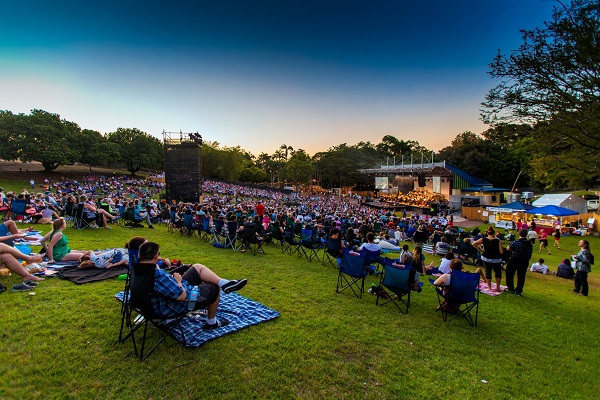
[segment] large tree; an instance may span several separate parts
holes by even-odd
[[[79,138],[80,148],[83,149],[79,162],[89,165],[91,170],[92,166],[108,166],[120,157],[119,145],[110,141],[99,132],[93,130],[83,129]]]
[[[163,147],[160,141],[156,138],[136,128],[118,128],[117,131],[108,134],[109,141],[118,145],[120,153],[120,161],[124,163],[128,171],[133,175],[141,169],[146,168],[158,170],[162,170],[164,166],[163,157]]]
[[[60,118],[60,115],[47,112],[43,110],[33,109],[29,115],[21,114],[15,115],[8,111],[0,112],[0,139],[5,147],[1,154],[3,158],[11,160],[32,161],[39,161],[47,172],[53,171],[61,165],[75,163],[79,158],[81,150],[78,139],[81,131],[77,124]]]
[[[491,76],[501,82],[488,93],[483,103],[482,120],[494,126],[504,123],[528,124],[536,128],[534,133],[539,144],[532,163],[535,176],[549,187],[580,185],[590,181],[597,183],[600,176],[600,168],[597,155],[600,149],[600,4],[597,0],[573,0],[569,6],[558,0],[551,19],[542,26],[531,30],[522,30],[523,44],[509,55],[499,53],[491,64]],[[548,175],[547,169],[554,170]],[[561,176],[555,181],[554,176]]]

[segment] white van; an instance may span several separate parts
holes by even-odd
[[[587,202],[587,206],[588,210],[593,211],[597,211],[599,207],[599,200],[597,199],[593,200],[588,200]]]

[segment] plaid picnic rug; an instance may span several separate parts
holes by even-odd
[[[200,314],[190,314],[183,319],[181,323],[184,333],[187,347],[198,347],[209,341],[251,326],[274,319],[280,316],[280,313],[265,306],[260,303],[251,300],[234,292],[227,294],[221,294],[219,305],[217,312],[217,318],[224,318],[230,321],[229,325],[216,329],[206,331],[202,329],[204,324],[205,316]],[[173,327],[168,334],[180,343],[183,343],[179,329],[177,327]],[[119,292],[115,296],[118,300],[123,301],[123,292]]]

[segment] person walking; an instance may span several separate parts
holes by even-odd
[[[579,293],[584,296],[588,296],[588,280],[587,282],[588,273],[591,272],[591,266],[594,262],[594,257],[590,250],[589,242],[583,239],[579,241],[578,246],[580,250],[577,255],[572,255],[573,260],[576,262],[576,267],[577,271],[575,275],[575,287],[572,292]]]

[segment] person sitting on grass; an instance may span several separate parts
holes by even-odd
[[[435,250],[436,254],[443,257],[444,256],[451,250],[451,246],[448,244],[445,236],[441,236],[439,243],[438,241],[435,246]]]
[[[555,275],[562,278],[569,279],[573,279],[575,274],[575,273],[571,265],[571,263],[569,259],[564,259],[558,267],[556,272]]]
[[[39,281],[43,281],[44,279],[35,276],[28,272],[19,261],[20,260],[30,263],[40,262],[43,259],[41,255],[32,256],[26,255],[14,248],[3,243],[0,243],[0,266],[5,267],[23,278],[23,282],[20,284],[15,284],[12,289],[15,292],[32,290],[36,285],[37,287]]]
[[[194,264],[182,275],[175,271],[172,276],[157,266],[160,247],[156,242],[145,242],[139,248],[138,257],[139,263],[134,268],[145,265],[155,269],[154,278],[154,290],[151,294],[153,310],[156,315],[163,318],[168,318],[180,315],[187,309],[192,291],[198,290],[198,300],[193,309],[208,309],[208,315],[203,329],[211,330],[228,325],[229,321],[225,319],[217,319],[216,314],[220,297],[219,288],[226,294],[242,289],[247,283],[247,279],[237,280],[230,280],[222,279],[207,267],[201,264]]]
[[[453,252],[449,252],[441,259],[439,267],[434,267],[432,262],[431,264],[424,266],[425,273],[429,275],[438,274],[447,274],[451,272],[450,266],[450,262],[455,258]]]
[[[91,252],[80,250],[71,250],[68,245],[68,237],[62,232],[66,227],[66,222],[62,217],[53,222],[53,230],[44,236],[40,242],[47,254],[48,262],[52,263],[60,261],[78,261],[83,255],[87,255]]]
[[[530,271],[534,272],[538,272],[544,274],[548,274],[549,270],[549,267],[544,264],[545,260],[541,258],[537,262],[532,264],[530,270]]]

